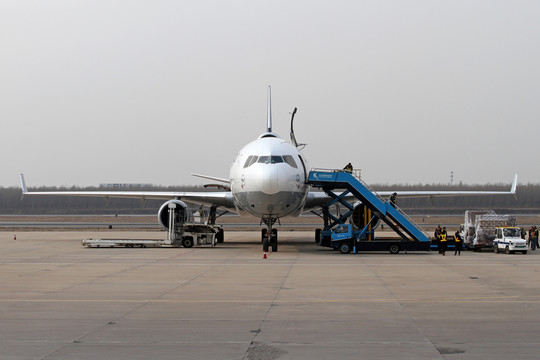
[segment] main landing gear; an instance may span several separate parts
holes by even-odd
[[[267,225],[268,229],[262,229],[261,234],[261,238],[263,246],[263,251],[268,252],[270,246],[273,252],[278,252],[278,238],[277,229],[272,228],[273,224],[279,219],[273,218],[263,218],[262,221]]]

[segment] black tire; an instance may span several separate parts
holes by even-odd
[[[400,251],[401,250],[399,245],[397,244],[391,244],[389,247],[388,251],[392,254],[398,254]]]
[[[268,238],[266,237],[264,238],[263,239],[263,250],[264,252],[268,252],[269,246],[268,242]]]
[[[182,242],[182,246],[186,248],[192,248],[194,246],[194,242],[192,237],[190,236],[186,236],[188,237],[183,238]]]
[[[527,250],[523,250],[525,251],[522,251],[522,254],[527,254]]]
[[[277,252],[278,250],[278,233],[277,229],[272,229],[269,245],[270,243],[272,250],[272,252]]]
[[[350,253],[351,249],[351,247],[349,243],[347,242],[343,242],[342,244],[341,242],[339,249],[342,254],[346,254]]]
[[[221,227],[216,234],[216,239],[217,243],[223,243],[224,241],[224,231]]]
[[[320,229],[316,229],[315,232],[315,243],[319,244],[321,240],[321,232],[322,230]]]
[[[497,244],[494,244],[493,247],[494,253],[499,253],[499,249]]]
[[[264,241],[264,239],[267,235],[267,229],[263,229],[265,228],[261,229],[261,243],[265,242]]]
[[[507,247],[506,245],[505,252],[506,254],[510,254],[511,252],[508,245]]]

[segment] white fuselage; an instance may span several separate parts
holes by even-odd
[[[230,170],[231,190],[236,208],[239,213],[246,212],[254,216],[262,218],[279,218],[292,215],[298,217],[302,212],[309,189],[306,180],[309,168],[305,159],[296,147],[280,138],[275,133],[265,133],[241,149]]]

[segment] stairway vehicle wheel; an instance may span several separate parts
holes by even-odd
[[[190,248],[193,247],[194,243],[193,238],[189,236],[190,237],[187,237],[183,238],[182,242],[182,246],[186,248]]]
[[[511,252],[508,245],[507,247],[506,245],[505,252],[506,254],[510,254]]]
[[[397,244],[391,244],[388,249],[391,254],[398,254],[400,251],[401,250],[399,245]]]
[[[340,245],[339,249],[342,254],[346,254],[350,253],[351,249],[351,247],[349,243],[348,242],[344,242]]]
[[[321,239],[321,231],[323,230],[319,229],[316,229],[315,232],[315,243],[320,243]]]
[[[499,253],[499,249],[497,244],[494,244],[493,247],[494,253]]]

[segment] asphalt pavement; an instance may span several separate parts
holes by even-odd
[[[225,243],[216,247],[172,248],[84,248],[79,241],[104,236],[105,232],[77,231],[29,231],[25,232],[0,232],[0,359],[55,359],[261,359],[537,359],[540,347],[537,335],[540,331],[540,251],[512,255],[463,251],[460,256],[423,252],[392,255],[388,253],[345,254],[315,246],[312,231],[280,231],[280,251],[263,256],[259,231],[230,231],[225,233]],[[106,237],[162,239],[164,232],[106,232]]]

